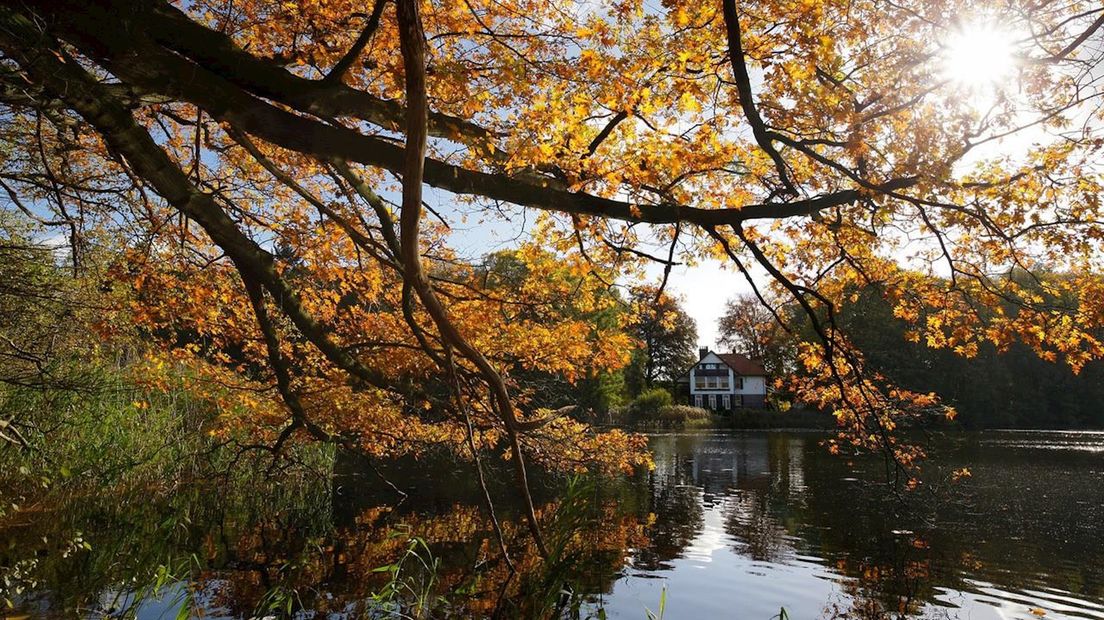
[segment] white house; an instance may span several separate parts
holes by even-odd
[[[741,407],[757,408],[766,406],[767,380],[766,373],[761,363],[741,354],[717,354],[704,347],[699,350],[700,360],[679,379],[680,388],[684,384],[689,404],[717,411],[726,411]]]

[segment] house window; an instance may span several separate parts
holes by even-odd
[[[695,376],[695,388],[701,390],[706,389],[706,378],[702,376]]]
[[[717,408],[716,396],[715,394],[711,394],[710,396],[709,394],[709,409],[714,410]]]
[[[702,395],[699,394],[694,396],[694,402],[695,406],[701,408],[702,406]]]
[[[707,389],[717,389],[718,378],[714,376],[707,376],[706,379],[707,385]]]
[[[744,378],[742,377],[738,377],[737,376],[735,386],[736,384],[736,389],[741,389],[741,391],[744,387]]]
[[[722,396],[723,410],[731,410],[731,404],[730,395],[726,394]]]
[[[722,376],[718,378],[718,388],[724,390],[729,390],[729,376]]]

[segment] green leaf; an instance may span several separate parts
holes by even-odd
[[[191,609],[189,604],[190,600],[183,600],[181,604],[176,615],[176,620],[187,620],[190,616]]]

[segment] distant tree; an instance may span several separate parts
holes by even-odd
[[[636,395],[645,389],[654,387],[658,383],[671,384],[696,361],[697,330],[695,321],[684,310],[677,299],[664,294],[657,299],[654,289],[644,289],[633,295],[633,302],[638,318],[632,333],[641,342],[641,347],[633,352],[627,374],[627,382],[630,393]]]
[[[733,351],[745,354],[753,359],[761,360],[769,373],[776,375],[791,371],[795,353],[794,342],[787,332],[781,327],[772,311],[754,296],[745,294],[735,296],[726,302],[725,311],[718,323],[720,345]]]
[[[525,368],[519,359],[510,360],[512,368],[511,376],[514,381],[527,387],[529,403],[536,407],[555,409],[567,406],[576,406],[575,416],[588,421],[592,414],[606,414],[611,407],[623,404],[626,394],[624,369],[617,364],[600,363],[598,359],[585,361],[577,366],[570,377],[563,372]],[[624,337],[622,326],[626,308],[616,289],[608,288],[596,294],[598,303],[585,307],[559,307],[558,312],[566,319],[583,321],[606,341]],[[530,265],[517,250],[502,250],[485,255],[478,272],[487,291],[518,290],[534,280]],[[533,321],[548,321],[547,310],[537,306],[518,305],[513,311],[520,317]],[[554,269],[545,276],[563,281],[569,290],[579,286],[581,276],[565,269]],[[535,251],[550,261],[554,258],[550,254]]]
[[[87,396],[96,386],[96,375],[91,371],[98,357],[98,336],[87,328],[98,319],[103,306],[111,302],[107,291],[99,290],[95,268],[98,257],[89,243],[79,259],[72,246],[64,249],[45,241],[45,229],[27,216],[14,210],[0,209],[0,449],[7,443],[26,444],[25,435],[34,434],[38,421],[55,413],[49,407],[31,406],[27,393],[81,393]]]
[[[842,306],[838,318],[840,325],[848,331],[867,356],[870,368],[885,375],[897,385],[922,393],[935,392],[958,410],[958,421],[968,428],[1104,428],[1104,415],[1097,403],[1104,399],[1104,365],[1097,361],[1089,362],[1076,374],[1065,364],[1056,364],[1040,358],[1029,346],[1014,342],[1002,351],[989,343],[982,343],[972,357],[967,358],[931,342],[910,338],[909,322],[894,316],[894,302],[879,285],[870,285],[854,290],[850,303]],[[1042,283],[1059,281],[1064,276],[1049,274],[1041,277]],[[801,337],[808,340],[816,336],[807,327]],[[1047,303],[1063,303],[1060,298],[1046,298]],[[1026,277],[1015,273],[1008,277]]]

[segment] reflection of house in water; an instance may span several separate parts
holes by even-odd
[[[803,466],[804,439],[790,435],[757,433],[744,435],[713,436],[709,435],[688,435],[656,437],[652,443],[656,465],[654,475],[657,480],[700,487],[706,504],[731,495],[734,490],[771,490],[785,493],[788,499],[799,500],[805,489]]]
[[[654,438],[652,444],[656,466],[651,478],[653,503],[651,510],[657,518],[650,533],[654,548],[639,558],[646,566],[661,567],[665,562],[679,557],[715,523],[724,530],[724,534],[736,551],[756,559],[773,560],[792,553],[792,534],[786,530],[786,514],[804,507],[804,439],[790,435],[756,433],[744,435],[673,435]]]

